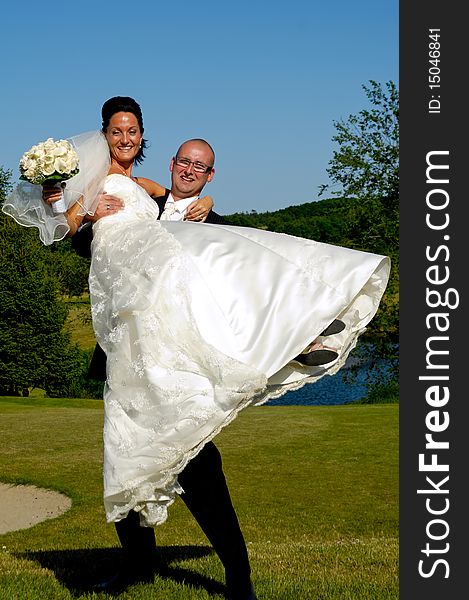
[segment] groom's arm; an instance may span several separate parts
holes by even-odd
[[[72,247],[78,255],[87,258],[91,258],[91,245],[93,238],[93,234],[92,223],[88,222],[74,234],[71,238]]]
[[[214,224],[229,225],[230,223],[221,215],[212,210],[211,210],[208,215],[205,221],[205,223]]]

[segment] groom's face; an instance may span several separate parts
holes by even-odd
[[[171,160],[170,169],[172,176],[172,186],[171,190],[173,197],[180,199],[195,196],[199,194],[207,182],[209,182],[213,179],[214,173],[213,165],[214,159],[213,154],[209,146],[202,142],[196,141],[190,141],[183,144],[179,149],[176,157]],[[205,171],[201,172],[202,166],[206,167]],[[180,160],[181,164],[177,164]]]

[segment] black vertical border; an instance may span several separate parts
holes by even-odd
[[[469,577],[469,504],[466,489],[469,476],[469,395],[466,381],[469,374],[467,283],[469,276],[469,195],[466,180],[469,176],[469,129],[468,125],[469,99],[465,92],[469,68],[467,51],[469,35],[463,11],[464,3],[436,1],[417,2],[410,0],[400,2],[400,204],[401,208],[400,313],[400,600],[412,600],[416,598],[452,600],[467,597]],[[449,154],[433,161],[448,165],[449,184],[431,184],[426,181],[427,152],[447,150]],[[439,29],[441,88],[430,89],[430,66],[430,29]],[[432,436],[436,440],[449,442],[448,449],[425,450],[429,413],[438,410],[440,424],[449,417],[449,427]],[[449,337],[448,341],[440,341],[439,348],[448,351],[449,355],[441,355],[439,363],[449,365],[447,370],[429,370],[427,366],[428,339],[437,335]],[[449,288],[453,304],[457,294],[460,303],[454,308],[429,308],[426,289],[437,289],[444,295]],[[429,405],[426,394],[430,385],[447,386],[450,395],[447,403],[436,408]],[[448,207],[439,210],[429,209],[427,195],[431,189],[444,189],[449,197]],[[424,452],[428,463],[435,452],[438,463],[449,465],[448,472],[423,472],[419,467],[419,456]],[[439,332],[426,320],[431,312],[446,313],[447,332]],[[437,265],[440,275],[449,273],[448,282],[439,284],[428,283],[428,268]],[[431,230],[426,221],[428,213],[435,222],[449,218],[448,226],[441,230]],[[448,381],[432,382],[418,378],[430,374],[448,375]],[[417,493],[418,489],[433,490],[438,487],[448,493]],[[431,201],[445,198],[443,193],[431,192]],[[419,573],[419,561],[424,561],[421,567],[426,577]],[[428,475],[433,481],[433,486],[425,479]],[[426,255],[427,247],[432,257],[432,261]],[[445,511],[438,515],[428,511]]]

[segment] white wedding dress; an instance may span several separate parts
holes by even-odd
[[[167,509],[181,490],[176,477],[189,460],[246,406],[259,403],[335,372],[342,366],[360,334],[376,312],[389,277],[390,260],[386,257],[251,228],[183,222],[158,221],[158,206],[135,181],[115,173],[106,178],[105,191],[124,200],[125,209],[94,224],[90,283],[93,323],[98,341],[107,354],[108,373],[105,389],[104,460],[104,490],[107,521],[119,521],[132,509],[140,512],[142,524],[153,525],[166,521]],[[346,329],[324,342],[338,351],[339,359],[322,367],[306,367],[292,360],[337,317],[346,323]]]

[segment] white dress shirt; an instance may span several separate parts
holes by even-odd
[[[165,206],[160,218],[161,220],[180,221],[184,220],[185,215],[188,207],[194,200],[198,199],[198,196],[182,199],[175,200],[170,192],[165,205]]]

